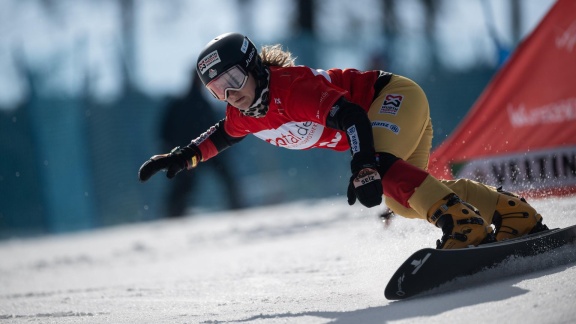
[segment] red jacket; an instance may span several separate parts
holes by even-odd
[[[349,149],[345,133],[325,126],[327,116],[335,102],[342,96],[359,105],[368,111],[374,95],[374,84],[380,71],[362,72],[352,69],[315,70],[305,66],[283,68],[272,66],[269,86],[270,96],[269,110],[264,117],[258,118],[244,116],[237,108],[228,105],[226,113],[225,130],[230,136],[241,137],[251,133],[257,137],[273,145],[290,149],[326,148],[344,152]]]

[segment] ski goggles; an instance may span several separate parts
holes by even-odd
[[[241,69],[239,65],[235,65],[223,73],[221,73],[218,77],[206,84],[206,86],[215,97],[220,100],[225,101],[228,99],[228,91],[233,90],[237,91],[242,89],[245,85],[249,76]]]

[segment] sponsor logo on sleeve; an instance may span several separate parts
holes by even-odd
[[[207,130],[207,131],[203,133],[198,137],[196,139],[192,140],[192,143],[196,145],[200,145],[202,143],[212,135],[217,129],[214,125]]]
[[[372,127],[386,128],[387,129],[391,131],[395,134],[399,134],[400,130],[400,127],[397,125],[389,122],[383,121],[373,121],[372,123]]]
[[[334,105],[331,109],[329,113],[331,117],[334,117],[340,108],[339,105]]]
[[[403,98],[403,95],[397,94],[388,94],[383,102],[379,112],[380,114],[384,114],[397,115],[398,112],[401,106]]]
[[[198,64],[198,68],[201,73],[202,74],[203,74],[209,69],[216,64],[221,62],[219,55],[217,50],[214,51],[208,54],[203,58],[202,58]]]
[[[350,148],[352,152],[352,156],[353,155],[357,153],[360,152],[360,142],[355,125],[353,125],[347,129],[347,132],[349,139]]]

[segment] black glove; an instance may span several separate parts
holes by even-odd
[[[366,167],[353,174],[350,180],[347,192],[348,201],[349,205],[353,205],[356,201],[357,198],[361,204],[369,208],[382,204],[383,189],[380,175],[379,174],[375,167]]]
[[[171,179],[184,169],[191,169],[195,167],[201,159],[201,155],[199,150],[196,146],[191,144],[183,148],[177,147],[172,150],[169,154],[157,155],[153,156],[140,167],[138,174],[139,179],[142,183],[146,181],[160,170],[168,171],[166,175],[169,179]]]

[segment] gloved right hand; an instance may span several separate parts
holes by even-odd
[[[382,202],[383,189],[380,175],[379,174],[375,167],[366,167],[353,174],[350,180],[347,192],[347,196],[349,205],[353,205],[356,201],[357,198],[363,206],[370,208],[381,204]]]
[[[201,159],[201,154],[199,149],[195,145],[191,144],[183,148],[177,147],[167,154],[157,155],[153,156],[142,165],[139,170],[138,175],[140,181],[144,182],[161,170],[167,171],[166,176],[171,179],[184,169],[191,169],[197,166],[198,163]]]

